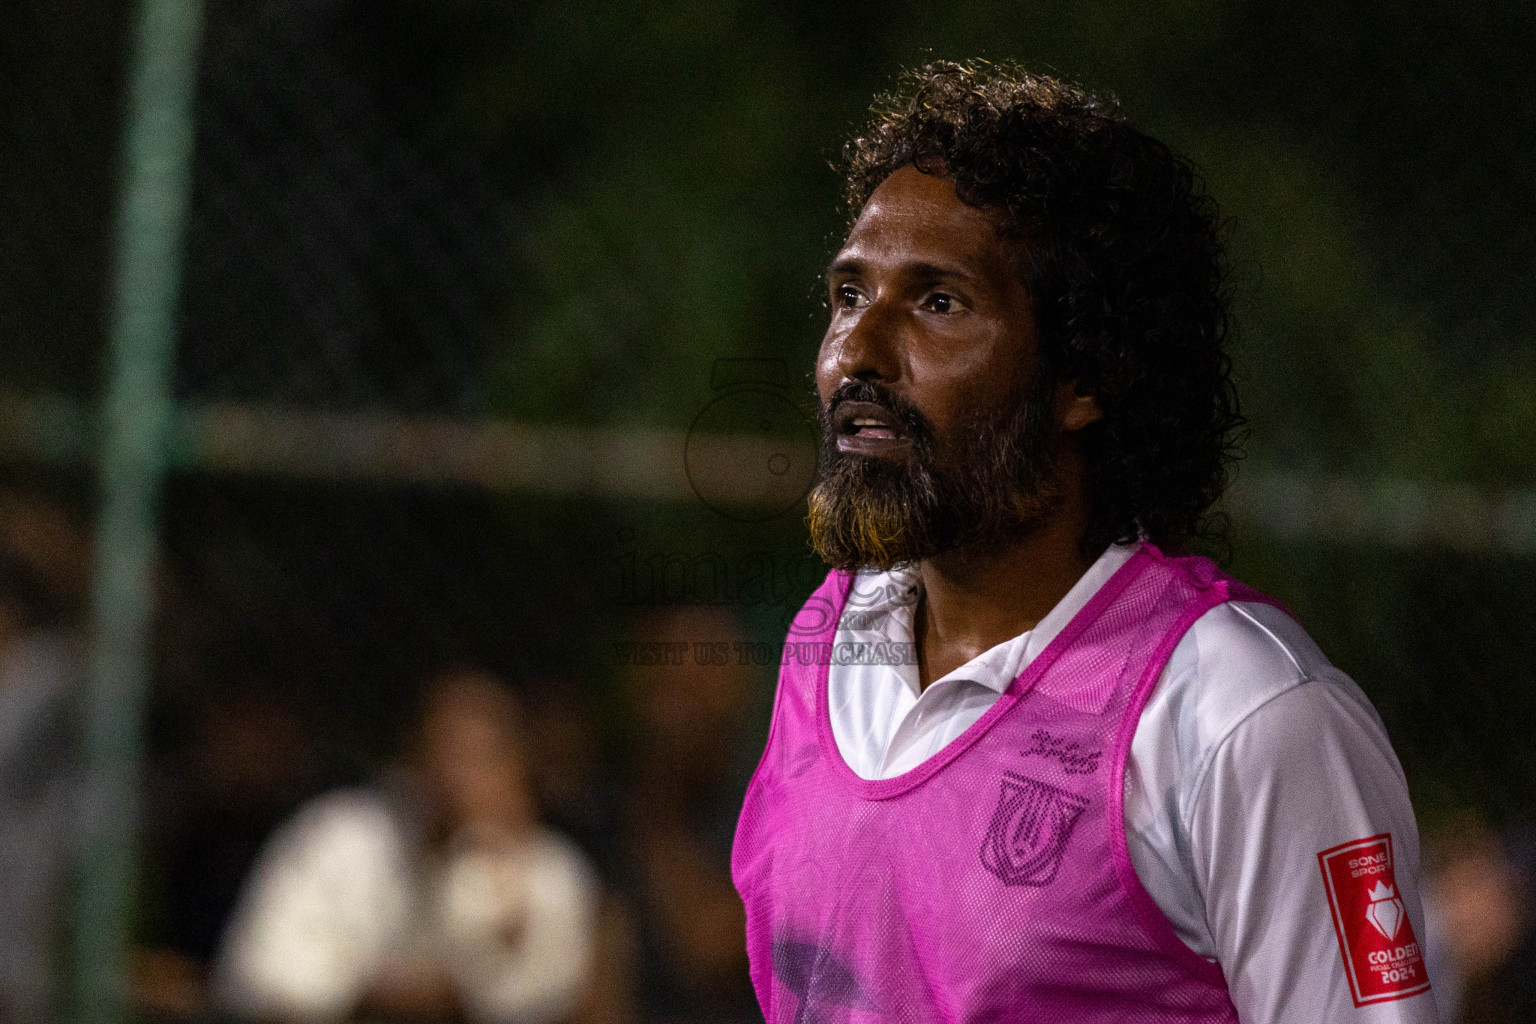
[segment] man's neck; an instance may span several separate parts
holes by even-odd
[[[961,550],[921,562],[917,570],[923,586],[914,629],[918,656],[920,685],[924,687],[997,645],[1033,628],[1067,593],[1092,563],[1080,553],[1083,522],[1078,515],[1055,516],[1001,550],[993,549],[983,555]]]

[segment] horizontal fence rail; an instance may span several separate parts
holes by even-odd
[[[181,406],[172,413],[167,461],[176,471],[410,485],[453,485],[564,496],[671,501],[699,500],[699,481],[690,468],[708,467],[712,493],[730,495],[742,506],[782,501],[782,486],[762,468],[765,439],[742,435],[691,435],[681,430],[626,428],[605,429],[366,413],[311,412],[252,404]],[[1448,483],[1264,470],[1246,463],[1224,501],[1234,519],[1286,540],[1330,540],[1395,548],[1438,547],[1467,552],[1536,555],[1536,489],[1484,490]],[[97,430],[88,406],[73,399],[0,392],[0,459],[83,465],[94,456]],[[814,458],[814,451],[803,445],[787,452],[798,466]]]

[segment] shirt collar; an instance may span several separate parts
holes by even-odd
[[[963,680],[979,684],[1000,693],[1029,665],[1092,599],[1099,590],[1140,548],[1139,542],[1109,546],[1047,614],[1032,629],[999,644],[930,684],[928,691],[940,684]],[[868,606],[869,611],[882,618],[887,639],[911,642],[915,639],[912,611],[916,607],[915,592],[920,583],[910,569],[860,575],[859,588],[861,593],[879,596]]]

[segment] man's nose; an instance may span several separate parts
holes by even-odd
[[[877,299],[864,308],[857,320],[844,336],[837,352],[837,367],[842,378],[857,380],[873,378],[885,381],[895,381],[900,375],[899,347],[901,327],[899,311],[890,302]]]

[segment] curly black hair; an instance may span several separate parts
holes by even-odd
[[[1162,547],[1180,548],[1195,540],[1225,542],[1226,521],[1209,510],[1225,488],[1243,428],[1225,346],[1230,326],[1219,213],[1188,162],[1127,123],[1115,103],[1069,83],[1009,65],[938,62],[904,74],[901,89],[876,101],[869,127],[844,147],[842,166],[850,218],[855,218],[877,186],[902,165],[951,178],[962,201],[997,213],[1004,234],[1020,241],[1023,277],[1030,290],[1045,370],[1053,380],[1074,380],[1080,393],[1096,395],[1104,417],[1083,431],[1089,522],[1082,545],[1086,554],[1143,536]]]

